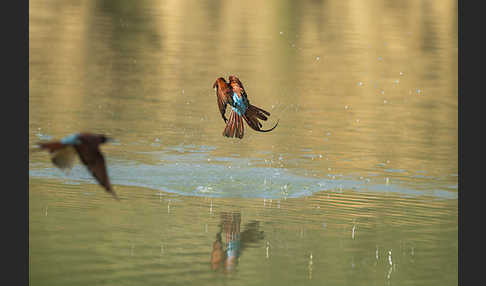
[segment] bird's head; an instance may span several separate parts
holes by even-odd
[[[239,81],[238,77],[234,76],[235,75],[230,75],[228,78],[229,82],[232,83],[238,83]]]

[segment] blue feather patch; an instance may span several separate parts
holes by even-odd
[[[72,134],[61,139],[60,141],[62,144],[71,145],[79,144],[81,142],[78,139],[79,134],[75,133],[77,134]]]
[[[233,94],[233,98],[234,106],[232,106],[232,109],[240,115],[245,114],[246,111],[248,107],[242,97],[241,99],[235,91]]]

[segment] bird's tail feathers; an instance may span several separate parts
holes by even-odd
[[[66,145],[57,141],[55,142],[46,142],[42,143],[42,142],[37,143],[37,146],[31,149],[33,151],[38,151],[46,149],[51,153],[52,153],[66,147]]]
[[[231,110],[226,126],[223,132],[223,135],[227,137],[236,137],[241,139],[244,135],[244,131],[243,118],[238,113],[233,110]]]

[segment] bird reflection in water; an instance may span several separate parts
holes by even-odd
[[[216,234],[216,238],[213,243],[211,257],[211,266],[213,271],[221,270],[225,273],[229,273],[235,270],[242,252],[253,243],[260,241],[264,238],[264,232],[259,230],[259,221],[250,221],[244,226],[244,230],[240,233],[241,216],[241,212],[222,212],[220,218],[221,219],[219,232]],[[222,237],[224,237],[226,243],[224,245]]]

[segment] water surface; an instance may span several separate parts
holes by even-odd
[[[363,3],[352,1],[245,1],[134,1],[29,2],[29,145],[85,130],[107,134],[117,141],[102,146],[111,180],[122,201],[118,202],[100,188],[84,167],[78,164],[67,175],[54,167],[45,153],[29,153],[29,272],[31,285],[204,285],[215,284],[258,285],[344,285],[457,285],[457,211],[458,184],[457,101],[457,3],[452,1],[405,1],[390,3],[380,0]],[[235,74],[243,81],[251,103],[272,113],[264,128],[272,127],[278,119],[280,125],[271,133],[258,133],[246,128],[244,140],[225,138],[212,84],[217,77]]]

